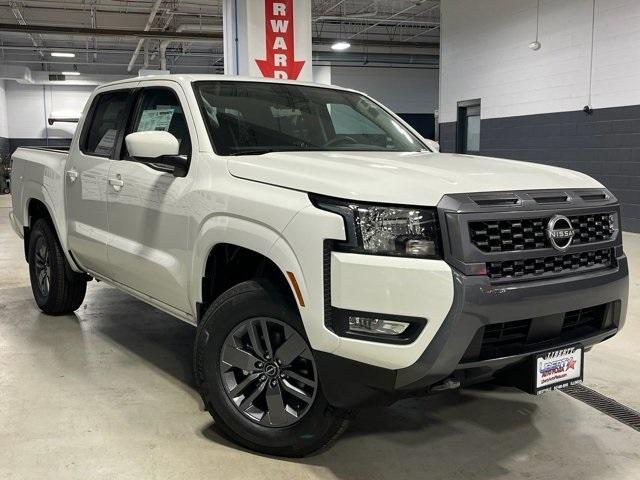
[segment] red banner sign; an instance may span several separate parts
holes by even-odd
[[[265,0],[265,20],[266,60],[255,60],[264,77],[288,79],[297,79],[306,61],[295,61],[293,0]]]

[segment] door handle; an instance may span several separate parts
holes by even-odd
[[[122,188],[124,185],[124,181],[119,178],[112,178],[108,180],[108,181],[115,191],[119,192]]]
[[[78,173],[75,169],[71,169],[66,171],[70,183],[74,183],[77,179],[78,177]]]

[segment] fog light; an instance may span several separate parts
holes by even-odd
[[[349,316],[349,326],[348,328],[350,332],[375,334],[388,335],[400,335],[408,328],[410,324],[406,322],[355,316]]]

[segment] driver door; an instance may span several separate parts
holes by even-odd
[[[184,201],[193,179],[193,168],[182,178],[174,177],[171,168],[140,163],[129,157],[124,141],[121,154],[112,164],[109,173],[108,204],[108,220],[110,236],[108,255],[114,280],[154,299],[186,313],[191,313],[188,298],[188,277],[191,258],[188,248],[188,235],[189,209]],[[193,120],[182,89],[174,82],[150,82],[139,90],[134,110],[124,135],[138,131],[163,130],[173,134],[180,143],[180,154],[191,158],[193,144],[197,145]]]

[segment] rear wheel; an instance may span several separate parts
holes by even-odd
[[[35,222],[29,238],[29,250],[28,254],[31,285],[35,300],[39,308],[45,313],[52,315],[59,315],[73,312],[82,304],[86,291],[87,280],[82,276],[70,271],[65,258],[54,231],[49,222],[44,219],[40,219]]]
[[[240,445],[267,454],[289,456],[304,456],[328,444],[346,428],[346,412],[334,408],[328,404],[323,394],[313,354],[304,334],[298,312],[275,289],[265,282],[248,281],[231,288],[217,299],[207,312],[198,329],[195,356],[196,377],[204,402],[221,432]]]

